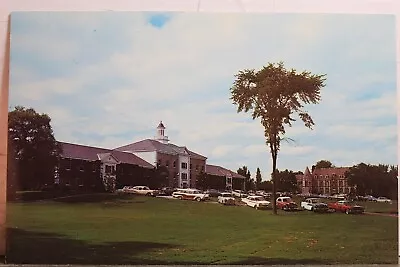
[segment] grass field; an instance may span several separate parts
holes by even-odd
[[[117,197],[110,195],[105,198],[99,194],[98,199],[73,198],[76,201],[65,200],[28,203],[8,203],[8,263],[57,264],[244,264],[366,264],[397,263],[398,245],[398,219],[394,217],[363,215],[327,214],[316,214],[308,211],[294,212],[286,212],[280,211],[278,216],[274,216],[271,211],[259,211],[243,206],[224,206],[212,203],[203,203],[146,197],[132,196]]]

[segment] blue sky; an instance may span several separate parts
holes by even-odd
[[[154,136],[157,124],[162,120],[172,143],[184,146],[208,157],[208,163],[220,165],[236,170],[245,164],[254,175],[258,166],[267,180],[271,171],[271,158],[263,137],[263,129],[258,120],[252,120],[250,114],[236,113],[236,108],[229,99],[234,76],[240,69],[251,68],[259,69],[269,62],[285,61],[285,67],[311,71],[317,74],[327,74],[327,85],[323,90],[320,104],[306,108],[311,114],[316,124],[311,131],[299,123],[287,129],[287,137],[294,139],[295,143],[284,143],[278,158],[278,169],[302,170],[321,159],[327,159],[339,166],[351,166],[359,162],[397,164],[396,69],[395,17],[387,15],[236,14],[113,12],[19,12],[11,15],[10,108],[20,104],[50,115],[55,136],[58,140],[102,147],[113,148]]]

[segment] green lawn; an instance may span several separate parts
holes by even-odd
[[[260,211],[244,206],[224,206],[217,204],[143,197],[122,197],[114,198],[110,195],[107,199],[95,199],[91,201],[80,199],[74,202],[56,202],[12,203],[8,204],[8,219],[9,233],[7,263],[58,264],[246,264],[350,264],[397,263],[398,245],[398,218],[366,215],[325,214],[316,214],[306,211],[288,213],[280,211],[278,216],[273,216],[271,211]]]

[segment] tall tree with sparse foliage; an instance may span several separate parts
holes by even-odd
[[[257,168],[256,175],[256,189],[259,190],[260,188],[260,187],[262,180],[261,172],[259,168]]]
[[[8,113],[8,132],[10,145],[8,153],[15,156],[10,159],[9,165],[13,164],[17,170],[18,177],[13,179],[18,179],[19,189],[26,190],[40,189],[44,186],[54,184],[54,170],[58,163],[61,148],[53,136],[53,131],[50,124],[51,120],[47,114],[39,114],[34,109],[18,106],[12,111]]]
[[[288,70],[284,67],[283,61],[276,64],[270,63],[258,71],[251,69],[240,70],[235,76],[236,78],[231,89],[231,99],[234,105],[237,105],[237,112],[247,112],[251,111],[253,119],[259,118],[264,129],[264,135],[272,157],[273,205],[273,212],[277,215],[276,200],[276,170],[278,153],[280,149],[281,141],[285,139],[286,130],[285,126],[291,126],[294,121],[293,115],[297,114],[307,127],[311,129],[314,124],[313,120],[304,107],[305,104],[317,104],[320,100],[320,94],[321,88],[325,86],[325,75],[316,75],[306,71],[299,73],[294,69]]]

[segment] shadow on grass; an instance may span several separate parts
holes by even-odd
[[[179,247],[175,245],[150,242],[114,242],[98,244],[90,244],[81,240],[72,239],[69,237],[58,235],[11,228],[8,229],[7,252],[7,264],[81,264],[104,265],[125,265],[129,264],[154,265],[182,264],[185,265],[208,265],[213,264],[218,265],[218,263],[206,262],[186,261],[183,262],[141,259],[141,253],[149,252],[153,250],[173,249]],[[229,262],[230,265],[271,265],[316,264],[329,264],[329,262],[313,259],[306,259],[298,260],[279,258],[249,257],[243,260],[234,262]]]
[[[69,237],[45,233],[9,228],[7,233],[8,237],[7,244],[7,263],[12,264],[93,264],[97,265],[102,264],[167,264],[163,262],[135,258],[135,255],[149,251],[160,249],[175,248],[175,245],[149,242],[114,242],[99,244],[90,244],[81,240],[72,239]]]
[[[247,258],[239,261],[228,263],[231,265],[298,265],[296,264],[305,265],[322,265],[333,264],[333,263],[327,260],[315,259],[297,259],[277,258],[273,258],[253,257],[249,257]]]
[[[130,201],[135,202],[135,197],[133,195],[121,194],[99,193],[95,193],[91,194],[85,194],[69,196],[51,199],[51,201],[71,204],[92,203],[110,201],[117,202],[126,201]],[[143,201],[139,201],[140,202],[145,202]],[[138,202],[138,201],[137,199],[136,202]]]

